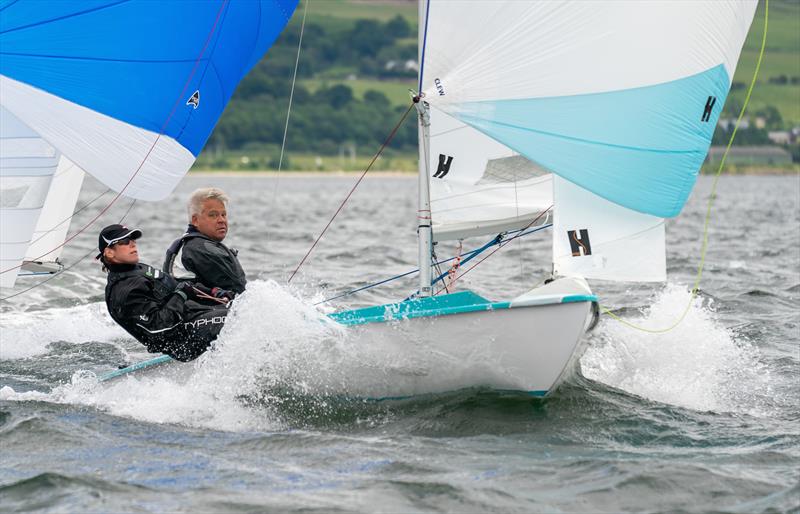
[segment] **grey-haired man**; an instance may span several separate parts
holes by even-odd
[[[202,188],[193,192],[188,203],[188,210],[190,223],[185,233],[171,244],[167,252],[163,268],[165,272],[174,276],[174,263],[180,253],[182,266],[194,276],[190,278],[211,288],[217,288],[239,294],[245,290],[246,282],[245,272],[238,260],[238,251],[229,248],[222,243],[228,231],[227,205],[229,198],[222,190],[215,188]]]

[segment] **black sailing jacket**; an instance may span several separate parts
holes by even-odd
[[[144,264],[130,265],[110,265],[105,292],[106,304],[111,317],[131,335],[146,346],[149,352],[160,352],[182,361],[192,360],[202,354],[217,336],[226,319],[227,307],[220,305],[203,305],[176,290],[177,282],[169,276],[156,269]]]
[[[167,274],[172,274],[173,264],[175,257],[182,248],[181,261],[184,268],[195,275],[194,280],[210,288],[216,287],[240,294],[245,290],[246,282],[245,272],[239,262],[236,251],[229,248],[222,243],[207,237],[190,224],[185,234],[171,244],[168,250],[163,268]]]

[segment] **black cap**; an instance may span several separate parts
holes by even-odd
[[[128,238],[135,240],[142,236],[142,232],[138,229],[131,229],[123,225],[117,224],[106,226],[99,235],[98,243],[99,253],[96,258],[100,259],[103,253],[104,249],[123,239]]]

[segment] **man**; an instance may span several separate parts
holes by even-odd
[[[189,225],[186,232],[178,239],[173,242],[167,252],[163,268],[166,273],[174,276],[173,268],[176,257],[180,253],[181,257],[180,262],[186,270],[194,275],[193,279],[209,287],[228,290],[240,295],[246,288],[246,276],[238,260],[236,251],[225,246],[222,242],[228,232],[227,211],[226,206],[229,200],[228,196],[221,190],[216,188],[202,188],[193,192],[188,203]]]
[[[99,253],[98,258],[108,273],[105,298],[108,310],[112,318],[135,338],[146,346],[149,352],[161,352],[181,361],[189,361],[201,355],[218,335],[226,319],[228,302],[231,295],[219,290],[209,290],[201,285],[188,282],[179,283],[161,271],[140,263],[136,240],[142,236],[142,231],[115,224],[104,228],[100,234],[98,242]]]

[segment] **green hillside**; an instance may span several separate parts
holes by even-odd
[[[284,169],[322,169],[352,168],[377,150],[409,104],[409,90],[416,85],[417,33],[417,0],[312,0],[309,4],[287,139],[287,156],[282,164]],[[262,169],[277,167],[305,3],[301,3],[287,27],[265,57],[241,83],[195,167],[202,168]],[[800,124],[800,0],[771,0],[766,52],[748,110],[749,116],[767,119],[767,125],[738,131],[736,145],[770,144],[767,130],[788,130]],[[729,118],[738,115],[754,70],[763,35],[765,2],[761,0],[744,47],[722,115]],[[377,163],[378,169],[413,169],[416,158],[417,128],[412,115],[400,128],[382,160]],[[729,135],[718,127],[713,144],[724,144]],[[786,145],[796,162],[800,161],[800,144]]]
[[[787,127],[800,125],[800,0],[771,0],[769,4],[770,10],[766,48],[757,82],[752,94],[749,111],[756,112],[770,105],[777,108]],[[759,3],[758,10],[745,43],[734,78],[734,84],[746,86],[750,84],[757,60],[764,30],[765,1]],[[743,101],[747,91],[746,87],[732,89],[729,99]]]

